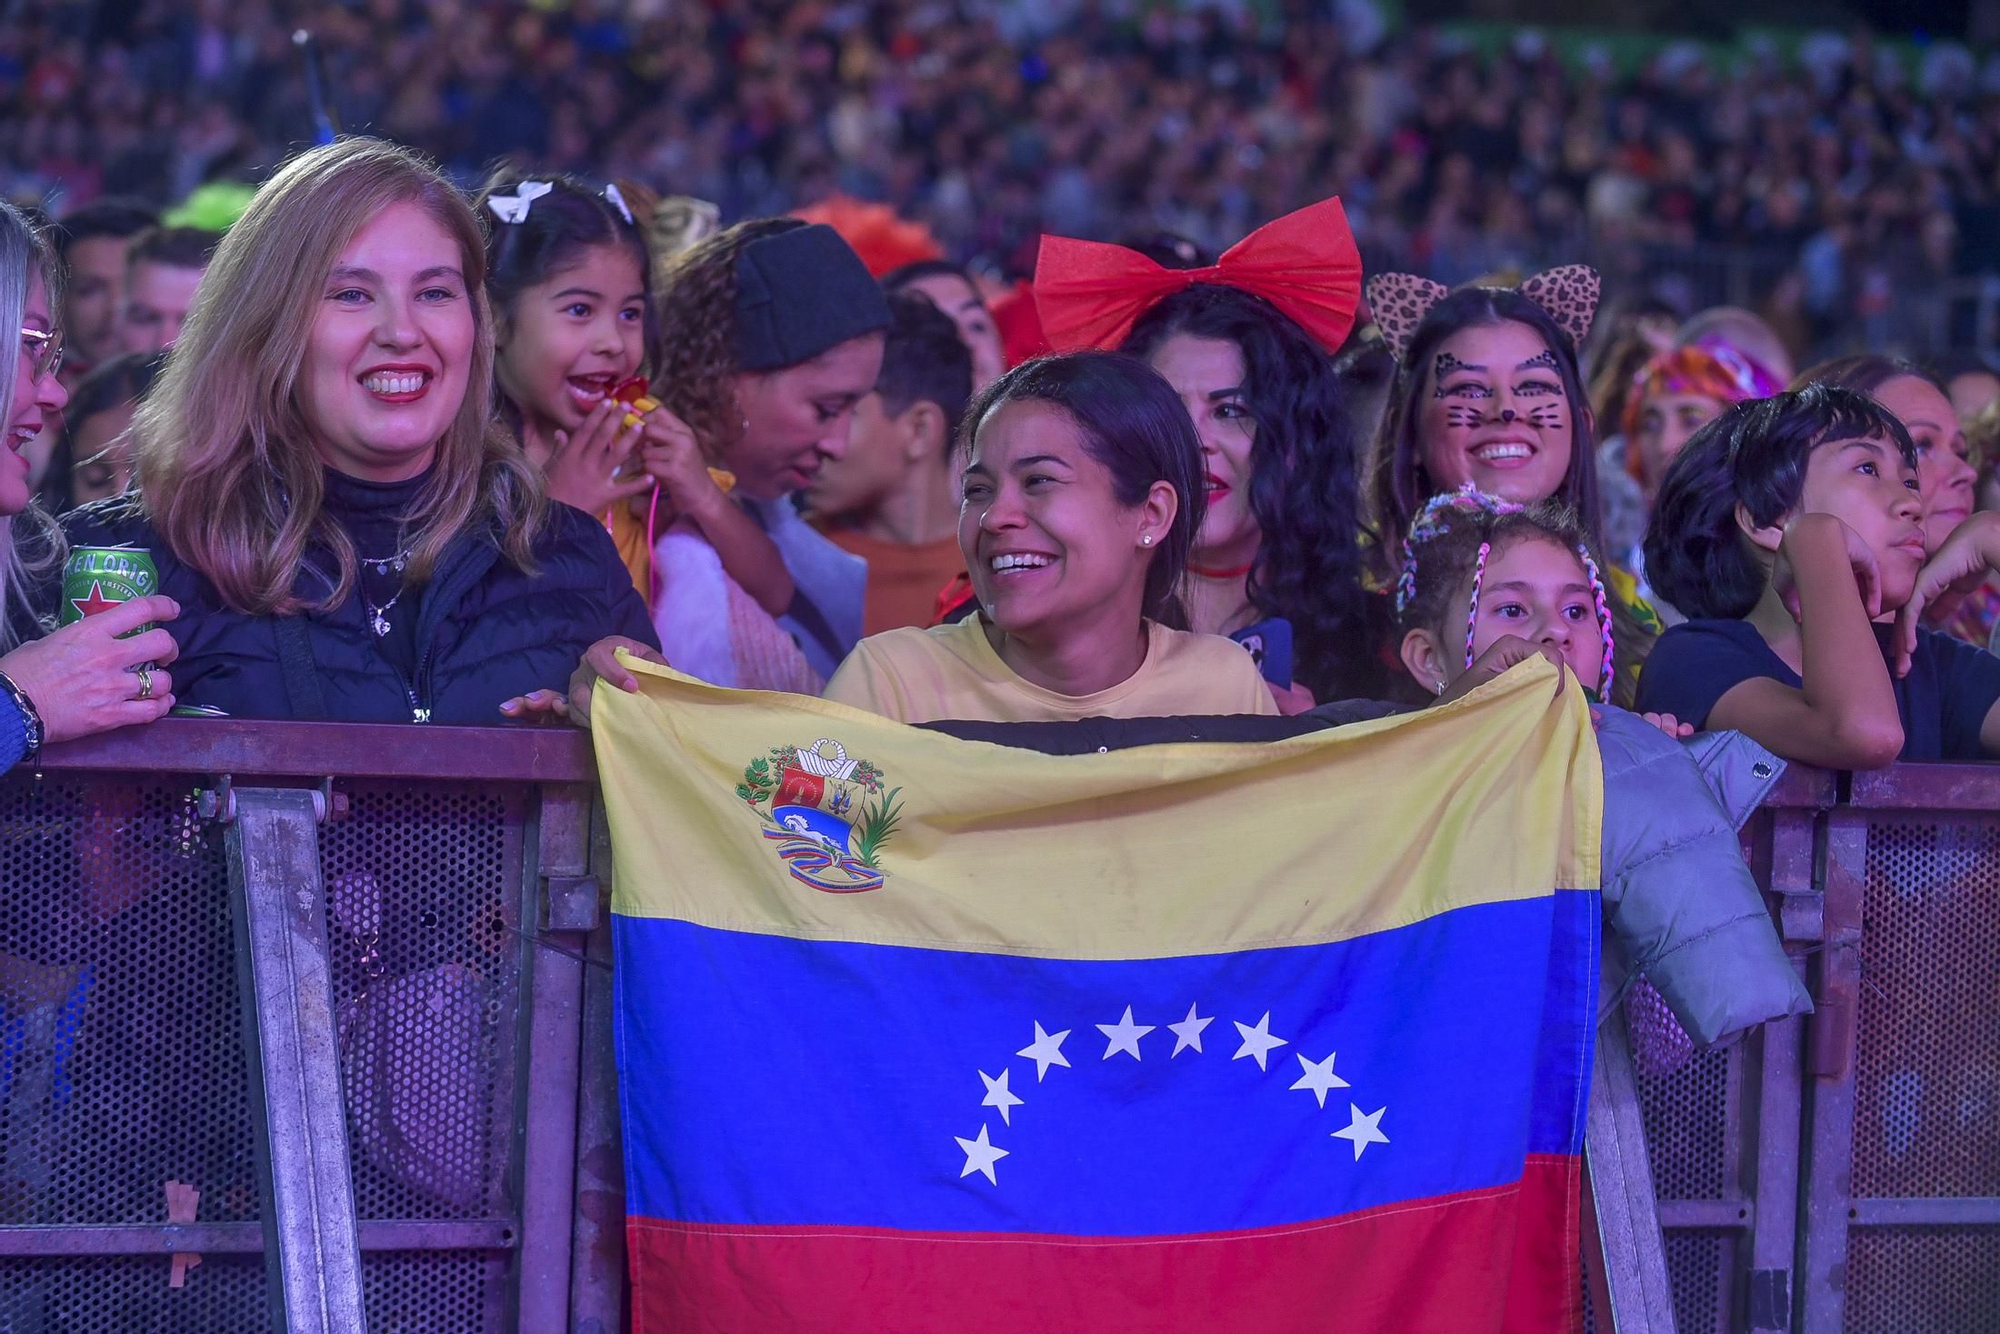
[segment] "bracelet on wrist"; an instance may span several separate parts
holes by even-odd
[[[39,753],[45,736],[44,724],[33,701],[21,687],[4,672],[0,672],[0,692],[13,702],[22,715],[25,738],[23,759],[32,759]]]

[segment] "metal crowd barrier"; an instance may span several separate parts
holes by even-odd
[[[88,1330],[608,1334],[623,1327],[623,1209],[609,1015],[608,864],[587,738],[563,729],[467,729],[172,720],[48,750],[37,768],[0,777],[0,1334]],[[1603,1026],[1592,1110],[1586,1305],[1596,1331],[1956,1331],[2000,1327],[2000,766],[1902,766],[1853,779],[1794,771],[1745,833],[1744,848],[1818,1009],[1656,1079],[1634,1072],[1620,1021]]]
[[[609,1040],[609,946],[598,889],[605,851],[592,814],[593,765],[586,738],[568,731],[173,721],[48,750],[36,770],[0,778],[0,1334],[83,1331],[498,1332],[605,1334],[622,1326],[622,1204]]]
[[[1633,1072],[1619,1020],[1602,1027],[1589,1156],[1602,1246],[1589,1303],[1595,1329],[1629,1331],[1772,1331],[1943,1334],[2000,1328],[2000,765],[1904,765],[1850,777],[1795,770],[1746,831],[1744,842],[1786,946],[1815,998],[1815,1015],[1777,1024],[1661,1078]]]

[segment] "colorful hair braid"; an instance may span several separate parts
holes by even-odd
[[[1594,605],[1601,633],[1602,645],[1602,662],[1598,693],[1601,700],[1609,698],[1615,670],[1615,647],[1612,612],[1605,584],[1598,567],[1587,546],[1579,544],[1576,548],[1594,597]]]
[[[1469,486],[1435,496],[1420,510],[1403,543],[1403,559],[1396,590],[1396,612],[1400,621],[1418,599],[1419,558],[1424,546],[1458,530],[1469,549],[1474,538],[1479,542],[1471,561],[1470,599],[1466,611],[1465,667],[1470,668],[1476,660],[1475,644],[1484,571],[1497,539],[1510,542],[1515,535],[1537,534],[1560,542],[1573,542],[1592,594],[1602,645],[1599,697],[1608,698],[1615,669],[1613,617],[1608,586],[1587,545],[1575,540],[1580,529],[1572,513],[1548,505],[1524,506],[1486,495]],[[1505,522],[1520,515],[1516,523]]]
[[[1523,506],[1481,492],[1469,481],[1457,490],[1435,494],[1419,509],[1402,543],[1402,563],[1396,589],[1395,610],[1399,617],[1416,595],[1417,545],[1453,530],[1453,517],[1462,516],[1481,522],[1522,511]]]
[[[1481,542],[1472,570],[1470,599],[1468,611],[1464,666],[1469,669],[1475,661],[1474,643],[1476,635],[1478,610],[1484,567],[1490,554],[1492,544],[1490,540]]]

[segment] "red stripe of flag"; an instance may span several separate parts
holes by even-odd
[[[897,1334],[1025,1334],[1030,1331],[1176,1330],[1215,1334],[1322,1334],[1326,1331],[1449,1331],[1453,1334],[1546,1334],[1580,1329],[1580,1159],[1540,1154],[1529,1158],[1520,1183],[1393,1204],[1304,1225],[1192,1236],[1087,1238],[1007,1233],[920,1233],[861,1227],[700,1224],[636,1217],[627,1220],[634,1287],[633,1334],[817,1334]]]

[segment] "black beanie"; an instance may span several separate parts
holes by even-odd
[[[799,364],[851,339],[888,329],[892,318],[881,288],[849,245],[829,225],[812,223],[760,238],[743,247],[736,260],[739,367],[746,371],[771,371]]]

